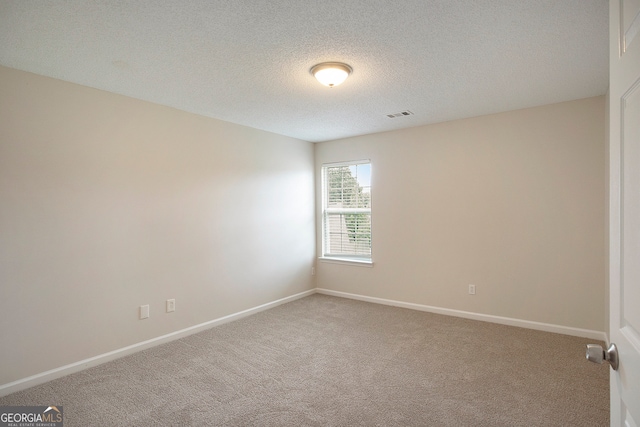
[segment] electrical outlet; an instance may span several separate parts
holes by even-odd
[[[175,310],[175,299],[170,299],[166,300],[166,311],[167,313],[176,311]]]
[[[144,319],[149,318],[149,314],[150,310],[149,305],[143,305],[139,307],[139,318],[140,320]]]
[[[470,284],[469,283],[469,287],[468,291],[470,295],[475,295],[476,293],[476,285]]]
[[[315,274],[315,267],[311,267],[311,275],[314,276]]]

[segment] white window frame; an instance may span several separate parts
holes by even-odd
[[[328,194],[327,169],[332,167],[351,166],[355,166],[365,164],[371,165],[371,161],[367,159],[365,160],[351,161],[332,163],[327,163],[322,165],[321,174],[322,200],[321,212],[322,252],[321,260],[329,262],[347,263],[351,264],[353,263],[368,266],[372,266],[373,247],[370,254],[344,254],[346,253],[333,254],[328,251],[329,242],[328,244],[327,214],[340,214],[363,213],[368,214],[372,219],[372,211],[371,206],[368,208],[328,208]]]

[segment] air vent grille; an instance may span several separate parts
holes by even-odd
[[[388,117],[392,119],[400,117],[414,115],[414,113],[408,110],[407,110],[391,114],[387,114],[387,118]]]

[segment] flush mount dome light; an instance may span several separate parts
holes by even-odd
[[[329,87],[333,87],[343,83],[352,72],[352,68],[348,64],[333,62],[327,62],[318,64],[311,68],[310,73],[322,84]]]

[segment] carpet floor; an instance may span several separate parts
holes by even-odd
[[[592,340],[315,294],[233,322],[0,398],[0,405],[63,405],[65,426],[449,426],[607,426],[609,422],[609,366],[589,363],[584,356],[584,345]]]

